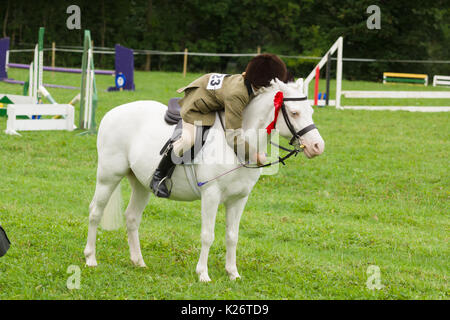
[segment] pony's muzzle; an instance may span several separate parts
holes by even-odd
[[[321,155],[324,151],[325,144],[323,139],[320,136],[313,140],[311,143],[303,142],[304,147],[303,150],[305,154],[308,158],[313,158],[313,157]]]

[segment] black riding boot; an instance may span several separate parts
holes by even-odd
[[[172,150],[172,146],[169,146],[166,150],[155,172],[154,172],[150,186],[154,193],[157,197],[166,198],[170,197],[170,191],[167,186],[167,182],[170,178],[176,165],[172,161],[171,156]]]

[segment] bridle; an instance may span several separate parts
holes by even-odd
[[[298,98],[283,98],[283,101],[281,109],[283,117],[288,128],[292,135],[292,137],[289,143],[290,145],[294,145],[294,141],[299,139],[304,135],[310,131],[317,128],[314,123],[296,132],[294,127],[291,122],[288,115],[284,101],[303,101],[307,100],[307,97],[300,97]]]
[[[282,150],[289,152],[288,154],[282,157],[278,157],[279,159],[273,162],[258,166],[251,166],[247,164],[243,164],[244,167],[249,168],[262,168],[270,166],[279,163],[285,164],[284,160],[288,159],[293,155],[297,156],[299,152],[303,151],[305,145],[299,145],[295,144],[296,139],[299,141],[301,137],[310,131],[317,129],[314,123],[305,127],[297,132],[290,120],[284,101],[303,101],[307,100],[307,96],[304,97],[288,98],[284,98],[282,103],[281,110],[285,123],[292,135],[292,137],[288,143],[295,148],[291,149],[279,145],[271,141],[269,142],[275,146]]]
[[[296,144],[295,143],[296,140],[300,140],[301,137],[310,131],[317,128],[314,123],[305,127],[298,131],[296,131],[289,118],[284,101],[303,101],[307,100],[307,97],[300,97],[296,98],[283,98],[281,109],[282,114],[286,124],[288,128],[292,135],[292,139],[288,143],[295,148],[291,149],[279,145],[271,141],[269,142],[273,145],[289,153],[283,157],[278,157],[279,159],[273,162],[268,163],[263,165],[258,165],[254,166],[247,163],[242,163],[238,166],[219,175],[209,180],[202,182],[198,182],[196,186],[200,187],[231,172],[243,167],[253,169],[259,169],[281,163],[285,165],[284,161],[294,155],[296,156],[300,152],[305,148],[304,145]],[[219,115],[219,119],[222,127],[225,132],[225,127],[220,112]]]

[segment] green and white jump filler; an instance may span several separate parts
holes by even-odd
[[[52,104],[41,104],[43,92],[47,96],[52,97],[43,86],[43,46],[45,29],[41,27],[39,30],[39,41],[35,48],[34,60],[29,69],[29,89],[28,93],[31,98],[33,103],[19,104],[12,104],[8,105],[7,112],[8,119],[5,134],[19,135],[18,131],[62,130],[72,131],[74,128],[73,124],[74,120],[74,109],[72,105],[66,104],[56,104],[53,99]],[[21,116],[21,119],[16,117]]]
[[[39,31],[39,43],[35,46],[34,60],[30,65],[29,71],[28,92],[28,97],[26,102],[22,99],[14,99],[18,101],[8,105],[7,113],[8,115],[7,128],[4,133],[18,135],[18,131],[51,130],[64,130],[73,131],[76,127],[74,124],[74,109],[73,105],[80,97],[80,115],[79,128],[87,130],[86,133],[96,133],[95,113],[98,99],[94,73],[93,50],[90,32],[85,29],[84,46],[82,61],[81,92],[68,104],[58,104],[55,100],[43,85],[43,67],[44,35],[45,29],[41,27]],[[45,98],[52,104],[42,104],[43,98]]]

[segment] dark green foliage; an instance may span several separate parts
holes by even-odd
[[[67,15],[66,8],[72,4],[80,5],[82,29],[90,29],[96,47],[112,47],[117,43],[136,49],[147,49],[169,51],[182,51],[187,47],[190,52],[241,53],[254,53],[259,45],[263,51],[287,55],[322,56],[335,40],[342,35],[345,41],[344,56],[349,57],[382,59],[449,60],[450,20],[450,8],[448,0],[438,0],[430,2],[401,0],[392,1],[352,0],[300,1],[278,0],[223,0],[213,1],[191,0],[108,0],[48,1],[0,0],[0,16],[3,36],[11,36],[13,48],[30,47],[37,41],[37,32],[40,25],[46,27],[46,47],[50,47],[52,40],[58,45],[81,45],[83,30],[68,30],[66,26]],[[381,80],[382,71],[436,74],[450,74],[450,64],[419,64],[378,62],[374,63],[348,62],[345,66],[345,78]],[[241,72],[250,58],[205,57],[191,57],[189,59],[189,71],[210,71]],[[151,60],[151,70],[181,71],[183,56],[152,55]],[[306,76],[317,60],[284,59],[296,76]],[[367,7],[374,4],[381,8],[381,30],[370,30],[366,27]],[[57,64],[61,66],[78,66],[80,58],[78,53],[57,53]],[[100,68],[113,68],[114,55],[98,55],[96,66]],[[15,62],[31,62],[31,53],[14,53],[10,59]],[[136,55],[135,68],[144,69],[148,61],[145,55]]]

